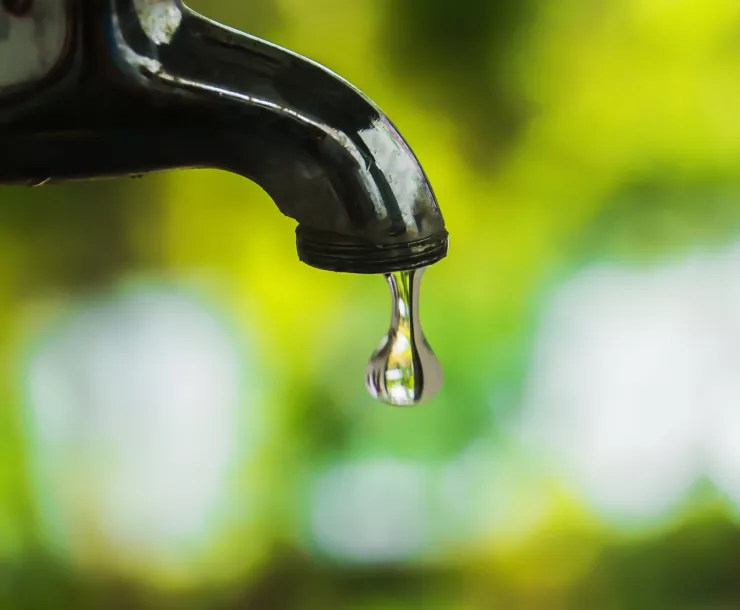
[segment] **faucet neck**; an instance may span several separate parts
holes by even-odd
[[[447,234],[433,191],[416,157],[387,117],[362,93],[324,67],[275,45],[218,24],[195,13],[176,0],[78,0],[70,6],[66,55],[57,64],[57,71],[46,76],[45,86],[24,97],[3,100],[0,89],[0,182],[27,182],[135,174],[165,169],[203,167],[219,168],[238,173],[262,185],[284,214],[297,220],[299,256],[310,265],[333,270],[380,273],[429,265],[446,256]]]

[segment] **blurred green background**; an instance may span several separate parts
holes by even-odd
[[[735,0],[258,0],[192,0],[191,5],[208,16],[305,53],[352,80],[382,106],[416,150],[438,195],[453,240],[449,258],[426,273],[421,304],[426,334],[445,366],[446,384],[437,400],[415,410],[398,410],[376,404],[363,389],[365,361],[387,328],[390,302],[383,278],[334,275],[300,265],[295,254],[293,225],[256,186],[237,176],[211,171],[176,172],[142,179],[0,190],[0,609],[101,608],[560,610],[728,610],[740,607],[740,7]]]

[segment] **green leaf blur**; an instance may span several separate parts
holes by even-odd
[[[708,269],[731,263],[740,233],[740,12],[734,0],[527,0],[192,0],[192,7],[222,22],[282,44],[325,64],[363,89],[386,111],[413,147],[433,184],[451,234],[450,257],[425,273],[421,313],[428,338],[445,368],[445,388],[432,404],[403,412],[374,403],[363,387],[365,361],[388,328],[389,296],[383,278],[336,275],[305,267],[295,255],[294,226],[257,186],[237,176],[210,170],[176,172],[130,180],[2,189],[0,202],[0,609],[95,608],[341,609],[352,610],[441,609],[728,610],[740,607],[738,505],[732,497],[740,469],[720,480],[698,466],[678,498],[636,516],[594,500],[527,427],[542,369],[542,334],[563,290],[596,268],[638,278],[696,260]],[[96,387],[75,366],[77,356],[90,349],[89,366],[130,367],[151,352],[160,333],[177,348],[178,332],[157,326],[181,314],[194,344],[233,366],[238,409],[216,408],[191,424],[178,423],[177,398],[159,415],[148,413],[150,396]],[[67,388],[54,362],[68,362],[80,403],[45,388]],[[164,402],[185,374],[209,376],[196,359],[164,382]],[[704,446],[685,445],[686,459],[702,466]],[[627,445],[624,459],[638,479],[650,456],[631,461]],[[699,271],[691,295],[708,290]],[[707,395],[698,390],[692,403],[700,413]],[[734,364],[729,349],[715,368]],[[207,467],[197,460],[215,454],[223,455]]]

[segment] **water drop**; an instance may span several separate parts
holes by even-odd
[[[441,365],[424,336],[419,317],[419,288],[424,269],[391,273],[384,275],[390,287],[392,299],[392,314],[390,330],[370,359],[367,367],[366,384],[372,396],[393,406],[413,406],[428,401],[441,389],[443,377]]]

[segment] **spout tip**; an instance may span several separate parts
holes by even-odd
[[[301,261],[316,268],[332,271],[360,274],[383,274],[426,267],[436,263],[446,257],[449,245],[449,237],[447,231],[441,231],[431,236],[416,241],[387,244],[380,244],[352,239],[345,236],[309,229],[299,226],[296,232],[298,254]]]

